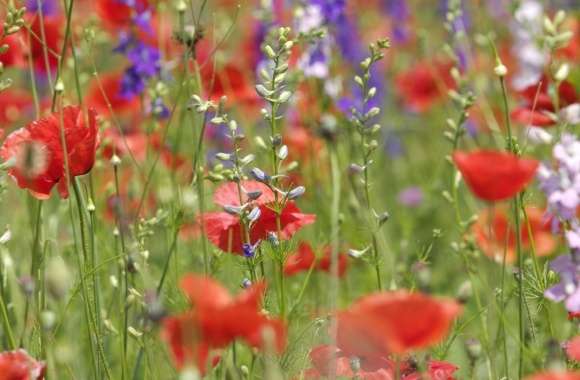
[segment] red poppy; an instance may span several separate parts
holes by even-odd
[[[21,35],[18,33],[1,38],[0,36],[0,46],[7,45],[8,49],[4,52],[0,54],[0,61],[5,68],[12,67],[18,67],[23,68],[26,66],[26,62],[23,45],[21,41]]]
[[[202,215],[201,219],[208,239],[223,251],[242,255],[242,233],[241,224],[238,217],[223,211],[221,212],[209,212]],[[260,209],[261,216],[250,231],[250,239],[252,244],[267,238],[268,232],[277,232],[276,212],[271,209],[268,204],[274,200],[274,193],[266,186],[258,181],[241,181],[241,187],[247,192],[260,191],[262,195],[254,202]],[[280,215],[281,229],[279,239],[289,239],[301,228],[306,225],[311,224],[315,221],[316,216],[311,214],[303,214],[293,201],[288,201]],[[221,207],[228,205],[240,206],[237,184],[230,182],[219,186],[214,195],[214,202]],[[248,199],[246,195],[242,193],[242,203],[246,203]]]
[[[470,153],[459,151],[454,152],[453,159],[468,186],[475,195],[481,199],[489,201],[499,201],[509,199],[524,189],[524,188],[533,178],[539,164],[538,161],[531,159],[522,159],[511,153],[486,150],[478,150]]]
[[[505,209],[501,207],[498,208],[485,210],[481,213],[477,221],[472,227],[472,231],[481,250],[489,257],[501,262],[505,251],[506,263],[513,263],[516,258],[516,233],[513,224],[510,223]],[[545,220],[543,213],[536,208],[531,207],[527,207],[526,211],[532,234],[535,252],[537,256],[546,256],[553,252],[557,245],[557,242],[551,232],[549,221]],[[525,250],[531,250],[532,246],[527,224],[522,222],[521,233],[520,231],[522,247]]]
[[[217,282],[207,277],[192,275],[186,275],[180,283],[192,306],[191,310],[183,314],[167,318],[164,323],[163,335],[170,345],[176,366],[180,368],[187,363],[196,363],[200,371],[204,371],[210,350],[225,347],[236,339],[242,339],[253,347],[264,347],[267,343],[264,339],[264,333],[268,328],[273,334],[271,344],[281,352],[284,348],[286,340],[286,334],[285,327],[281,321],[267,318],[260,310],[263,296],[266,288],[264,283],[256,283],[235,298],[231,297],[228,291]]]
[[[100,75],[98,79],[96,78],[91,82],[86,99],[87,104],[95,108],[98,113],[104,116],[110,117],[111,109],[115,116],[132,115],[137,112],[140,106],[138,97],[124,98],[121,94],[121,87],[122,73],[107,73],[109,74]]]
[[[353,359],[355,359],[359,368],[356,373],[357,379],[376,380],[391,380],[395,379],[395,373],[396,363],[385,357],[351,357],[336,347],[327,345],[322,345],[312,349],[309,354],[313,367],[304,372],[305,379],[319,379],[326,378],[334,372],[335,376],[351,378],[355,376],[355,374],[352,368]],[[406,360],[399,363],[399,372],[402,380],[418,380],[422,379],[439,380],[454,380],[453,374],[457,371],[458,367],[450,363],[439,361],[430,360],[427,365],[427,378],[422,374],[415,371],[414,366],[410,365]],[[334,371],[332,371],[331,363],[334,363]]]
[[[32,106],[32,102],[33,100],[31,96],[27,91],[10,88],[0,92],[0,127],[5,127],[17,121],[22,121],[23,116],[22,114],[24,110]]]
[[[323,256],[317,260],[312,247],[306,242],[302,242],[299,246],[297,252],[292,254],[287,257],[284,267],[284,274],[287,276],[291,276],[301,272],[308,271],[314,265],[316,265],[316,269],[330,273],[331,269],[331,247],[325,247]],[[338,258],[338,274],[341,278],[345,274],[348,266],[347,256],[343,253],[339,253]]]
[[[211,66],[207,64],[201,72],[205,79],[203,82],[207,84],[206,89],[211,99],[218,100],[223,96],[227,96],[230,101],[236,103],[241,103],[247,106],[254,106],[258,104],[259,98],[255,90],[252,79],[250,77],[250,71],[232,63],[230,63],[215,72]]]
[[[543,372],[537,374],[526,377],[525,380],[580,380],[580,372]]]
[[[98,135],[95,110],[89,109],[86,119],[79,106],[65,106],[62,113],[56,112],[45,118],[40,119],[29,124],[25,127],[12,132],[5,140],[0,149],[0,158],[6,161],[10,159],[14,159],[14,167],[10,169],[9,174],[18,183],[19,187],[29,189],[34,196],[39,199],[48,199],[52,188],[57,184],[60,195],[64,198],[68,198],[68,185],[66,179],[66,168],[64,164],[68,163],[68,167],[71,178],[88,173],[91,169],[95,160],[95,152],[98,145]],[[64,156],[64,150],[61,144],[61,120],[64,131],[67,155],[66,163]],[[87,118],[89,126],[85,124]]]
[[[43,380],[44,378],[46,366],[43,362],[39,362],[30,357],[26,351],[20,349],[15,351],[5,352],[0,353],[0,380]]]
[[[64,35],[64,25],[66,24],[61,16],[44,16],[41,23],[40,17],[36,16],[32,21],[30,27],[31,33],[29,33],[30,43],[30,53],[36,69],[42,72],[52,71],[56,70],[61,52]]]
[[[97,0],[96,5],[96,12],[107,28],[115,30],[121,27],[127,27],[132,25],[133,14],[134,10],[124,2],[121,0]],[[147,0],[136,0],[134,8],[142,11],[147,9],[149,5]]]
[[[293,128],[287,133],[285,133],[283,140],[289,149],[289,158],[292,160],[296,160],[302,163],[306,163],[317,159],[321,152],[323,147],[322,141],[318,138],[307,128],[299,126]]]
[[[427,348],[441,341],[446,335],[453,321],[460,313],[460,306],[453,300],[439,300],[420,293],[411,293],[404,291],[378,293],[363,297],[348,309],[338,314],[338,330],[337,341],[339,348],[347,354],[362,357],[388,356],[390,354],[403,354],[413,351]]]
[[[431,63],[421,62],[414,66],[398,74],[396,78],[396,87],[406,106],[415,112],[423,113],[429,110],[438,101],[445,98],[448,89],[455,87],[454,81],[450,74],[450,70],[453,65],[449,62],[435,62]]]
[[[556,121],[550,114],[555,112],[556,109],[548,92],[549,82],[547,77],[543,76],[539,82],[524,89],[519,94],[523,101],[521,105],[512,111],[511,117],[515,122],[526,125],[530,125],[540,127],[547,127],[555,125]],[[574,87],[569,81],[562,81],[558,88],[559,105],[562,108],[579,101]]]
[[[147,149],[147,136],[139,130],[135,130],[127,132],[121,135],[117,127],[110,127],[105,130],[103,134],[103,143],[102,153],[104,158],[111,159],[114,153],[115,154],[120,157],[127,155],[132,155],[136,161],[141,162],[145,160]]]
[[[575,337],[566,343],[566,353],[569,359],[576,361],[580,361],[580,335]]]

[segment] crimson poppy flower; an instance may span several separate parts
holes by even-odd
[[[163,336],[168,342],[172,352],[176,367],[180,368],[187,363],[195,363],[200,371],[204,372],[208,355],[211,350],[225,347],[236,339],[242,339],[250,345],[259,348],[265,346],[264,333],[268,328],[273,334],[271,344],[281,352],[284,348],[286,340],[286,331],[282,320],[270,319],[260,312],[260,306],[266,288],[264,283],[256,283],[233,299],[227,290],[218,283],[210,278],[196,275],[186,275],[181,282],[181,287],[192,305],[192,309],[185,313],[167,318],[164,322]]]
[[[566,353],[569,359],[576,361],[580,361],[580,335],[575,337],[566,343]]]
[[[338,314],[338,330],[337,341],[339,348],[348,354],[359,357],[387,356],[391,354],[403,354],[413,351],[427,348],[441,341],[446,335],[453,321],[460,313],[460,306],[453,300],[439,300],[420,293],[411,293],[404,291],[377,293],[363,297],[348,309]]]
[[[530,125],[540,127],[549,127],[555,125],[556,121],[549,113],[555,113],[556,109],[548,92],[549,82],[547,77],[543,76],[538,83],[530,86],[519,92],[519,94],[523,101],[521,105],[513,110],[510,116],[515,122],[526,125]],[[558,96],[561,109],[571,104],[578,102],[578,97],[574,87],[569,81],[562,81],[558,87]]]
[[[5,161],[14,159],[14,166],[9,171],[10,176],[16,181],[19,187],[29,189],[33,196],[39,199],[48,199],[52,188],[56,185],[62,198],[68,198],[68,184],[66,180],[66,168],[64,164],[68,163],[68,167],[71,178],[88,173],[91,169],[95,160],[95,153],[99,142],[96,119],[96,112],[90,108],[86,117],[79,106],[66,106],[62,111],[53,113],[49,116],[33,122],[24,127],[13,132],[6,138],[0,149],[0,157]],[[66,146],[67,158],[65,163],[64,149],[61,143],[61,120],[64,133]]]
[[[455,87],[454,81],[450,74],[450,70],[453,65],[449,62],[435,62],[431,63],[421,62],[408,69],[398,74],[395,80],[396,87],[406,106],[413,111],[421,113],[429,110],[438,101],[445,98],[448,89]]]
[[[41,72],[54,71],[57,67],[62,47],[64,27],[65,23],[63,17],[58,14],[53,16],[44,16],[41,23],[40,17],[35,16],[31,23],[29,36],[30,40],[30,53],[36,69]]]
[[[10,88],[0,92],[0,127],[5,127],[19,120],[21,121],[23,117],[22,113],[28,108],[32,106],[32,102],[33,100],[31,96],[27,91]]]
[[[487,256],[501,262],[505,253],[507,263],[513,263],[516,258],[516,233],[513,224],[510,223],[505,209],[502,207],[483,211],[480,215],[476,223],[472,226],[472,231],[478,245]],[[557,245],[557,242],[551,232],[549,221],[545,220],[543,213],[536,208],[531,207],[527,207],[526,212],[532,233],[534,248],[536,255],[541,256],[546,256],[553,252]],[[520,234],[522,246],[523,250],[530,250],[532,246],[527,224],[523,223]]]
[[[122,0],[97,0],[96,5],[96,12],[106,27],[115,30],[121,27],[126,27],[131,25],[134,10]],[[149,5],[147,0],[136,0],[135,2],[134,9],[143,10],[147,9]]]
[[[297,252],[292,254],[287,257],[284,267],[284,274],[287,276],[291,276],[301,272],[308,271],[314,264],[316,269],[330,273],[331,269],[331,247],[325,247],[323,256],[317,260],[312,247],[306,242],[302,242],[298,247]],[[347,256],[343,253],[339,253],[338,258],[338,274],[341,278],[345,274],[348,266]]]
[[[39,362],[29,356],[27,352],[21,349],[14,351],[0,353],[0,380],[43,380],[44,378],[46,366],[43,362]]]
[[[537,374],[526,377],[525,380],[580,380],[580,372],[543,372]]]
[[[499,201],[509,199],[524,189],[524,188],[533,178],[539,163],[537,160],[520,158],[511,153],[486,150],[479,150],[469,153],[459,151],[453,152],[453,159],[469,188],[475,195],[481,199],[489,201]]]
[[[138,97],[126,98],[121,95],[121,83],[123,72],[101,74],[97,80],[96,78],[91,82],[86,99],[87,104],[96,109],[99,114],[110,117],[111,110],[117,116],[130,115],[136,113],[140,108]]]
[[[208,240],[223,251],[242,255],[242,230],[240,221],[238,216],[223,212],[210,212],[203,214],[201,218]],[[265,185],[256,181],[247,180],[241,182],[241,187],[247,192],[259,191],[262,195],[254,202],[260,209],[261,215],[250,231],[250,241],[253,245],[259,240],[267,239],[268,232],[277,232],[276,213],[267,205],[274,200],[274,193]],[[288,201],[280,215],[281,229],[279,239],[289,239],[301,228],[306,225],[311,224],[315,221],[316,216],[311,214],[303,214],[293,201]],[[240,206],[237,183],[229,182],[218,187],[214,194],[214,203],[220,206]],[[248,201],[247,195],[242,194],[242,204]]]

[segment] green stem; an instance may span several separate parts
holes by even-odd
[[[518,277],[518,293],[519,298],[518,307],[519,339],[519,351],[518,374],[518,378],[522,380],[524,369],[524,349],[526,344],[525,339],[524,308],[524,260],[521,248],[520,210],[522,202],[522,195],[518,194],[513,202],[513,214],[515,223],[516,237],[516,251],[518,259],[519,272]],[[506,87],[504,77],[500,75],[500,82],[507,133],[507,150],[517,155],[517,149],[513,141]]]

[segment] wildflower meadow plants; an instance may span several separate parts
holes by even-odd
[[[0,0],[0,349],[0,380],[87,379],[99,380],[304,379],[448,380],[477,379],[580,380],[580,142],[577,129],[580,123],[580,8],[572,1],[445,0],[426,3],[418,0]]]

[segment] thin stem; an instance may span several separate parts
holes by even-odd
[[[522,379],[524,370],[524,349],[526,344],[525,339],[524,308],[524,260],[521,247],[520,209],[523,203],[523,199],[522,194],[518,194],[513,201],[513,215],[515,224],[516,236],[516,250],[518,261],[519,272],[517,277],[518,281],[518,294],[519,298],[518,307],[519,338],[520,342],[519,347],[518,378]],[[500,81],[505,119],[507,130],[507,150],[517,155],[517,148],[514,143],[512,134],[507,93],[504,77],[500,75]]]

